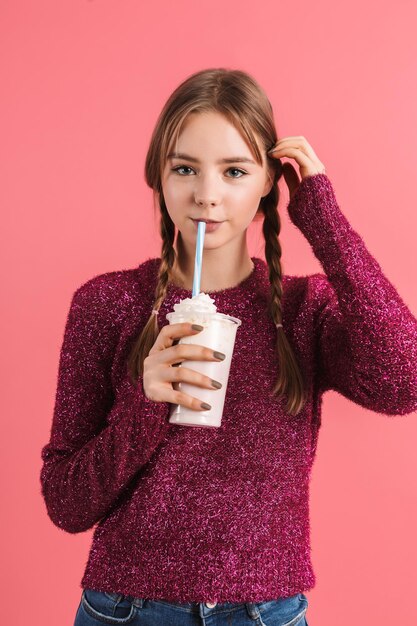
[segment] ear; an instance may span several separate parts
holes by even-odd
[[[155,206],[160,206],[161,194],[161,193],[155,190],[154,191],[154,200]]]
[[[268,195],[272,188],[273,184],[273,180],[272,173],[269,167],[268,167],[266,180],[265,183],[264,188],[262,192],[262,198]]]

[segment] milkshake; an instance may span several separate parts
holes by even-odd
[[[174,305],[174,311],[165,315],[170,324],[187,322],[199,324],[205,328],[196,335],[182,337],[177,343],[201,345],[225,354],[226,358],[221,362],[185,360],[182,365],[219,381],[222,385],[222,389],[209,389],[183,382],[173,383],[174,389],[182,391],[209,404],[211,409],[203,411],[196,411],[181,405],[172,405],[169,422],[175,424],[193,426],[220,427],[237,329],[242,324],[240,319],[218,312],[214,301],[208,294],[200,293],[192,298],[187,298]]]

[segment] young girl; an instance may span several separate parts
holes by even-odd
[[[391,416],[409,414],[417,409],[417,322],[340,209],[322,163],[303,135],[277,139],[271,106],[263,90],[247,72],[213,68],[193,74],[173,92],[159,116],[146,159],[146,178],[160,208],[161,258],[149,259],[133,269],[109,272],[88,280],[73,294],[61,350],[57,391],[50,441],[42,450],[41,485],[49,516],[58,527],[72,534],[95,528],[89,557],[81,583],[82,593],[74,625],[113,624],[190,626],[214,624],[294,626],[306,624],[307,596],[303,593],[315,587],[315,577],[310,558],[309,511],[309,480],[316,451],[323,393],[332,389],[365,408]],[[203,345],[177,344],[180,338],[200,332],[189,323],[168,325],[166,316],[180,300],[191,296],[198,219],[220,222],[206,231],[202,264],[201,291],[211,295],[219,311],[239,318],[242,322],[237,334],[220,428],[195,428],[168,423],[172,403],[203,411],[198,388],[216,388],[216,382],[186,367],[187,360],[221,361],[222,356]],[[289,217],[305,236],[325,272],[306,276],[286,276],[282,272],[278,180],[282,172],[290,191]],[[248,254],[246,230],[253,220],[262,219],[266,261]],[[174,381],[195,384],[194,397],[175,389]],[[284,156],[298,163],[301,180],[291,163],[280,164]]]

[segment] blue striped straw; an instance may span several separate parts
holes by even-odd
[[[198,225],[196,248],[193,281],[192,297],[197,296],[200,292],[201,273],[202,265],[202,256],[204,244],[204,239],[206,227],[206,223],[199,220]]]

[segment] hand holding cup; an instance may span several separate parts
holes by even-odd
[[[146,397],[151,400],[159,402],[166,402],[183,406],[195,411],[207,410],[208,406],[202,406],[202,401],[179,390],[174,389],[173,383],[183,382],[212,390],[220,388],[210,377],[196,371],[183,366],[179,367],[174,367],[186,360],[201,361],[220,361],[224,359],[215,357],[220,354],[207,347],[194,344],[175,344],[175,342],[183,337],[196,334],[201,331],[192,326],[189,322],[164,325],[161,330],[153,346],[144,361],[143,386]]]

